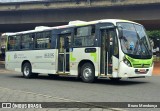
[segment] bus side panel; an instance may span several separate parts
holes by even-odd
[[[57,50],[58,49],[51,49],[47,50],[40,50],[34,51],[34,55],[32,64],[33,70],[31,71],[38,73],[44,73],[55,74],[56,72],[56,66],[57,68],[56,64],[57,52],[56,54]]]
[[[22,62],[26,60],[30,62],[32,67],[32,72],[37,73],[50,73],[55,74],[56,72],[56,65],[55,61],[57,57],[56,54],[56,49],[50,49],[46,50],[36,50],[28,51],[30,50],[26,51],[19,51],[7,52],[6,59],[6,68],[12,70],[19,71],[17,72],[21,71],[21,68]]]
[[[95,46],[96,52],[92,53],[86,53],[85,50],[87,48],[73,48],[71,52],[70,53],[70,74],[73,75],[78,75],[78,67],[79,63],[83,60],[87,60],[91,61],[94,65],[95,69],[95,76],[98,76],[99,70],[99,65],[100,67],[99,62],[99,49],[100,48],[96,47]]]
[[[112,61],[113,59],[112,63],[113,65],[112,69],[113,67],[112,71],[113,69],[112,76],[114,78],[118,77],[118,73],[119,63],[119,59],[114,56],[112,56]]]
[[[8,51],[10,52],[6,52],[5,63],[5,68],[9,70],[18,71],[16,72],[21,72],[21,60],[17,58],[17,54],[20,52],[16,51],[12,52],[13,51]]]

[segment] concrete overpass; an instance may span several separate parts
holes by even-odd
[[[10,32],[26,30],[32,29],[36,26],[42,25],[51,26],[66,24],[70,21],[75,20],[83,20],[87,21],[106,18],[127,19],[135,21],[144,24],[144,25],[148,30],[153,29],[160,29],[160,1],[158,0],[141,0],[143,1],[137,0],[54,0],[50,1],[42,2],[36,2],[14,3],[6,3],[0,4],[0,32]]]

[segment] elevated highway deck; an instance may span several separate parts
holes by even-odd
[[[47,1],[32,2],[14,3],[0,3],[0,32],[10,32],[26,30],[32,29],[36,26],[41,25],[52,26],[66,24],[70,21],[75,20],[83,20],[87,21],[101,19],[126,19],[135,21],[141,23],[148,29],[160,29],[160,1],[158,0],[104,0],[49,0]]]

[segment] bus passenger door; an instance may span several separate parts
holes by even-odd
[[[58,45],[58,73],[69,73],[70,69],[69,68],[69,58],[70,54],[69,50],[70,44],[71,34],[60,34],[58,38],[59,38],[58,43],[59,47]]]
[[[101,74],[105,75],[110,74],[112,74],[113,68],[112,70],[113,63],[112,56],[113,58],[114,49],[114,45],[113,47],[114,42],[113,42],[115,38],[116,31],[113,29],[102,29],[101,32],[101,57],[100,66],[100,70]]]

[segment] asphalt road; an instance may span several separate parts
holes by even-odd
[[[58,78],[50,78],[49,76],[41,75],[37,78],[33,79],[26,79],[22,77],[22,74],[18,73],[6,72],[1,71],[0,74],[0,87],[3,88],[7,88],[20,91],[31,92],[38,94],[46,95],[55,97],[60,98],[62,98],[73,101],[94,102],[160,102],[160,76],[156,76],[144,78],[134,79],[122,79],[121,81],[117,82],[113,82],[108,79],[106,80],[98,80],[94,83],[84,83],[80,80],[76,80],[75,78],[62,77]]]

